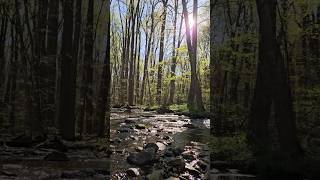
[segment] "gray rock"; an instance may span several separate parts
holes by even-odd
[[[143,147],[139,147],[141,146],[137,147],[134,149],[138,152],[141,152],[143,149]]]
[[[128,163],[135,165],[142,166],[150,164],[155,160],[155,152],[153,150],[147,149],[149,150],[144,150],[140,152],[136,153],[131,153],[127,158]]]
[[[126,172],[126,174],[130,177],[137,177],[141,174],[140,173],[138,168],[129,168]]]
[[[129,132],[132,130],[130,128],[124,127],[120,127],[118,130],[119,133],[124,133]]]
[[[196,165],[200,168],[202,172],[205,172],[209,166],[210,165],[205,162],[201,160],[200,160],[198,161],[197,161]]]
[[[184,159],[191,161],[196,159],[193,151],[186,151],[181,154]]]
[[[172,159],[167,162],[168,166],[173,167],[180,173],[181,173],[185,170],[185,166],[186,164],[184,160],[180,158],[174,158]]]
[[[159,152],[160,151],[164,151],[166,149],[166,145],[160,142],[157,142],[156,144],[158,147]]]
[[[146,149],[153,149],[156,153],[159,149],[159,146],[155,143],[149,143],[143,148]]]
[[[201,174],[202,173],[190,165],[188,163],[185,167],[185,168],[188,172],[194,176],[199,177]]]
[[[175,147],[177,148],[173,148],[172,151],[175,156],[177,156],[181,155],[181,154],[183,151],[183,149],[179,147]]]

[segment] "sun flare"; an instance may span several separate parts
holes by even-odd
[[[188,19],[189,23],[189,27],[192,28],[194,25],[194,21],[192,17],[189,17]]]

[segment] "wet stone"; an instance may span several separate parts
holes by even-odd
[[[140,174],[139,169],[137,168],[129,168],[126,172],[129,177],[138,177]]]
[[[141,166],[147,165],[152,163],[155,159],[155,153],[151,151],[147,151],[146,150],[136,153],[131,153],[127,158],[128,163],[131,164]]]

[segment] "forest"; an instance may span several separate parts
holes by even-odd
[[[215,180],[234,179],[289,180],[316,180],[320,177],[320,2],[316,0],[35,0],[0,0],[0,179],[47,179],[51,179],[174,180],[210,179]]]

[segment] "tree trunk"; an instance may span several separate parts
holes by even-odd
[[[84,112],[81,112],[80,118],[81,118],[80,122],[84,122],[85,120],[86,128],[86,132],[90,133],[94,133],[93,111],[93,61],[93,43],[94,39],[93,32],[93,28],[94,6],[94,2],[93,0],[89,0],[88,2],[87,17],[86,27],[85,38],[85,48],[83,66],[82,79],[83,85],[82,83],[81,98],[82,99],[81,106],[81,110]]]
[[[61,54],[61,74],[60,89],[59,112],[58,117],[60,125],[60,132],[63,139],[70,140],[74,140],[75,136],[75,87],[73,86],[75,78],[74,75],[74,71],[76,71],[76,67],[73,67],[74,63],[73,64],[74,59],[72,58],[73,52],[72,50],[73,48],[73,0],[65,0],[63,4],[63,16],[64,20],[63,25],[62,41]]]
[[[47,101],[49,111],[45,115],[51,124],[55,124],[54,121],[54,114],[56,111],[55,107],[54,109],[55,99],[55,88],[57,87],[56,76],[58,72],[58,68],[56,68],[57,55],[58,31],[59,26],[58,22],[59,18],[59,1],[54,0],[50,0],[49,5],[48,19],[47,44],[47,51],[48,59],[49,61],[47,66],[48,66],[46,74],[49,81],[48,84],[49,90],[48,88]]]
[[[109,141],[110,137],[110,83],[111,79],[110,64],[110,1],[108,1],[107,4],[107,38],[105,56],[101,77],[101,80],[99,92],[99,96],[97,106],[97,121],[98,123],[96,127],[97,127],[97,132],[99,137],[106,137],[107,141]]]
[[[197,8],[198,10],[197,4],[197,0],[194,0],[193,9],[193,16],[194,24],[192,32],[192,36],[190,32],[190,31],[188,14],[186,0],[182,0],[184,18],[185,20],[186,32],[186,36],[188,51],[190,61],[191,69],[191,80],[190,87],[188,95],[188,107],[190,111],[197,111],[201,112],[205,110],[203,105],[201,89],[197,73]],[[192,41],[191,43],[191,39],[192,37]]]
[[[164,55],[164,44],[165,30],[166,24],[167,8],[167,4],[168,0],[162,0],[163,6],[162,20],[160,36],[160,41],[159,58],[158,70],[157,87],[157,102],[160,107],[161,104],[161,100],[162,82],[162,63]]]
[[[296,132],[295,121],[292,103],[290,87],[288,81],[288,77],[277,41],[276,34],[276,8],[277,0],[268,1],[262,0],[257,0],[257,7],[259,16],[260,24],[259,32],[260,36],[259,41],[259,57],[256,83],[249,121],[249,138],[255,146],[255,153],[258,158],[266,157],[271,151],[271,142],[269,137],[268,126],[272,106],[274,107],[275,117],[278,126],[279,134],[279,139],[281,150],[283,157],[290,159],[298,158],[301,154],[301,150],[297,139]]]
[[[176,55],[176,32],[178,8],[178,0],[175,0],[174,3],[174,22],[173,37],[172,60],[170,70],[170,76],[171,78],[169,86],[169,94],[168,105],[174,104],[173,103],[173,102],[175,91],[175,76],[177,56]],[[180,29],[179,35],[180,35],[182,22],[183,18],[183,16],[181,16],[181,20]],[[179,39],[178,40],[179,42]]]
[[[131,51],[130,49],[131,54],[130,63],[128,85],[128,104],[130,105],[134,105],[134,71],[135,53],[135,41],[138,41],[136,40],[135,39],[135,32],[136,22],[138,22],[137,15],[139,12],[139,6],[140,0],[138,0],[136,8],[134,8],[134,4],[133,3],[131,9],[133,16],[132,20],[131,33]],[[137,10],[134,10],[135,9]]]
[[[154,27],[154,12],[155,6],[153,3],[151,11],[151,22],[150,35],[149,33],[146,37],[146,48],[147,50],[145,55],[145,59],[143,72],[143,76],[141,88],[140,95],[140,101],[139,101],[142,106],[143,102],[145,88],[145,84],[147,79],[148,69],[147,71],[148,65],[148,64],[151,48],[151,44],[153,35]],[[146,31],[147,33],[147,30]]]

